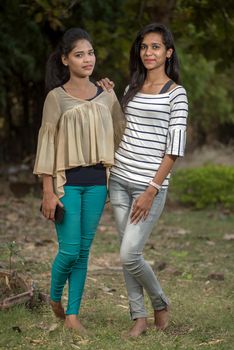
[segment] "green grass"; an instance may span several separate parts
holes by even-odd
[[[166,293],[171,301],[171,324],[165,333],[155,331],[153,327],[152,310],[149,301],[146,296],[146,306],[149,313],[149,330],[146,335],[136,340],[127,340],[122,338],[123,332],[127,331],[131,325],[129,318],[127,296],[121,271],[109,270],[108,266],[115,266],[118,262],[118,239],[114,229],[111,214],[102,223],[102,229],[98,231],[91,254],[91,265],[99,264],[107,267],[102,270],[93,269],[89,272],[80,316],[84,324],[92,334],[84,340],[75,333],[64,329],[61,323],[55,319],[47,305],[31,310],[21,306],[0,313],[0,349],[42,349],[53,350],[57,349],[108,350],[128,350],[132,349],[157,350],[184,350],[201,349],[233,350],[234,328],[234,278],[233,274],[234,256],[233,252],[234,241],[224,240],[224,234],[234,234],[234,217],[213,211],[190,211],[186,209],[177,211],[166,210],[145,248],[145,257],[153,266]],[[42,257],[25,264],[24,268],[33,276],[39,287],[48,292],[49,287],[49,266],[57,247],[53,243],[43,247],[38,247],[34,254]],[[21,252],[27,261],[31,253],[29,244],[20,242]],[[41,237],[48,235],[43,222],[41,229]],[[218,281],[210,276],[223,276]],[[28,236],[33,241],[33,229]],[[14,327],[20,327],[20,332]],[[37,226],[38,235],[40,230]],[[160,266],[164,267],[161,271]]]

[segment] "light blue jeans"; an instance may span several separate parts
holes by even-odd
[[[110,199],[113,210],[120,239],[120,257],[123,267],[124,276],[129,299],[131,320],[147,316],[144,304],[144,294],[143,290],[145,289],[149,296],[154,310],[163,310],[169,303],[150,265],[144,259],[142,254],[145,244],[151,233],[163,210],[167,194],[167,190],[161,190],[155,198],[148,216],[145,221],[141,220],[136,224],[130,224],[130,215],[133,202],[145,190],[147,186],[129,182],[115,176],[111,175],[109,186]]]

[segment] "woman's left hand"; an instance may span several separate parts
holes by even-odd
[[[141,220],[145,220],[147,217],[151,208],[154,198],[157,193],[157,189],[153,188],[149,188],[138,197],[136,199],[133,204],[132,211],[130,215],[131,223],[136,224]]]
[[[101,88],[102,86],[102,89],[109,92],[113,89],[114,89],[115,85],[113,81],[112,81],[108,78],[104,78],[96,82],[98,86],[99,85]]]

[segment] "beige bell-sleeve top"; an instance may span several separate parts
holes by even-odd
[[[108,92],[103,92],[90,101],[80,99],[71,96],[60,87],[57,87],[49,92],[44,103],[42,122],[39,132],[36,158],[33,173],[39,175],[45,174],[54,176],[54,191],[61,198],[64,194],[64,189],[63,187],[66,182],[65,170],[71,168],[79,166],[88,166],[102,162],[107,167],[111,167],[114,163],[114,151],[119,145],[125,126],[125,120],[121,108],[114,91]]]

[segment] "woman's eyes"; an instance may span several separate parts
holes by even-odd
[[[82,58],[84,55],[84,53],[80,53],[75,55],[77,56],[75,57]],[[94,51],[90,51],[89,53],[88,51],[88,55],[93,56],[95,54]]]
[[[158,49],[161,47],[158,45],[152,45],[151,48],[154,49]],[[149,47],[148,46],[144,45],[141,45],[141,50],[145,50]]]

